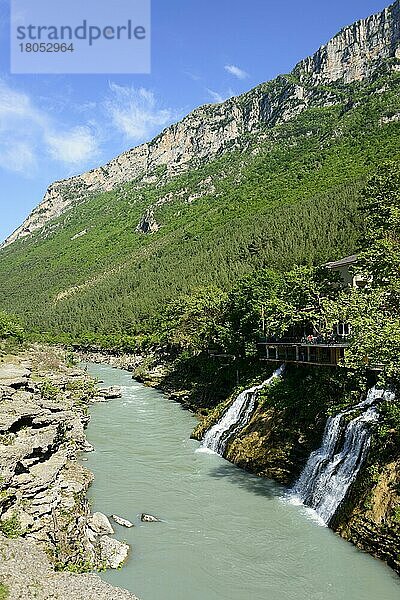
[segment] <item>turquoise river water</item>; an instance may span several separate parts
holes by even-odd
[[[359,551],[329,530],[316,524],[307,510],[286,502],[283,489],[273,482],[255,477],[235,467],[217,455],[198,452],[199,443],[188,438],[197,421],[194,416],[160,393],[135,382],[128,372],[101,365],[89,365],[89,372],[109,385],[122,385],[123,398],[92,406],[87,438],[95,446],[95,452],[85,455],[85,465],[95,473],[95,481],[90,491],[94,510],[119,515],[136,523],[132,529],[115,526],[116,538],[128,541],[132,548],[130,560],[122,570],[103,573],[101,577],[115,585],[129,589],[143,600],[400,600],[400,580],[382,563]],[[161,523],[141,523],[138,517],[143,511],[162,518]]]

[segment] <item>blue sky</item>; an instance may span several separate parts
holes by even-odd
[[[151,138],[170,123],[179,119],[199,105],[219,101],[247,90],[262,82],[289,71],[301,59],[312,53],[344,26],[381,10],[391,2],[382,0],[285,0],[201,0],[152,0],[152,71],[150,75],[10,75],[9,64],[8,1],[0,1],[0,241],[12,232],[41,200],[48,185],[54,180],[68,177],[104,163],[119,153]]]

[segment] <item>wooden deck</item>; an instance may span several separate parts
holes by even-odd
[[[340,362],[343,358],[345,349],[348,345],[346,342],[336,343],[314,343],[292,342],[279,341],[279,342],[266,341],[258,343],[260,359],[271,362],[283,362],[297,364],[302,364],[320,366],[340,366]]]

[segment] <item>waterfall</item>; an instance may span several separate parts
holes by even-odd
[[[324,524],[328,525],[340,505],[344,499],[351,485],[355,480],[367,456],[371,441],[370,424],[378,421],[379,413],[373,405],[378,401],[393,399],[393,394],[375,387],[368,391],[367,399],[356,406],[328,419],[320,448],[312,453],[302,473],[293,488],[292,495],[297,500],[313,509]],[[349,421],[349,414],[359,410],[363,411],[360,415]]]
[[[274,380],[282,375],[285,365],[281,365],[273,374],[271,377],[258,386],[254,386],[240,393],[234,401],[222,415],[218,422],[207,431],[203,439],[202,447],[213,451],[223,456],[227,446],[228,441],[248,424],[253,414],[258,393],[262,389],[268,385]]]

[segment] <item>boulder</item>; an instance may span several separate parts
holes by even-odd
[[[140,519],[143,522],[160,522],[160,519],[152,515],[142,513]]]
[[[9,387],[14,388],[22,387],[26,385],[31,374],[30,370],[24,367],[13,364],[4,364],[0,366],[0,385]]]
[[[106,536],[102,536],[99,541],[100,553],[101,559],[107,568],[117,569],[125,562],[128,557],[130,548],[128,544]]]
[[[117,515],[114,515],[114,514],[109,517],[112,519],[119,525],[128,528],[130,528],[134,526],[135,525],[128,520],[127,520]]]
[[[116,386],[110,386],[112,387],[101,388],[98,390],[99,394],[99,396],[103,397],[105,400],[109,400],[119,398],[122,396],[122,392],[120,387]]]
[[[136,232],[140,233],[149,234],[157,232],[160,228],[160,226],[157,222],[155,218],[153,209],[149,207],[145,212],[136,228]]]
[[[114,534],[114,531],[109,520],[106,515],[100,512],[95,512],[92,516],[88,522],[89,527],[97,534],[100,535]]]

